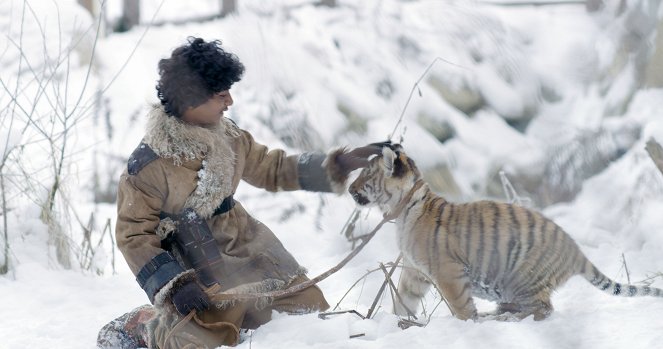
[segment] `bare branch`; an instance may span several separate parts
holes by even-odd
[[[507,199],[507,202],[520,206],[524,206],[526,204],[523,202],[531,203],[531,199],[527,198],[521,198],[508,178],[502,169],[499,173],[500,179],[502,183],[503,190]]]
[[[390,218],[386,217],[375,227],[368,238],[340,262],[335,266],[314,278],[286,289],[268,292],[253,294],[218,293],[211,297],[213,302],[222,303],[227,301],[248,300],[254,299],[275,298],[281,297],[298,292],[314,285],[340,270],[344,266],[360,252],[377,232]]]
[[[380,263],[380,267],[383,272],[388,283],[396,297],[397,298],[393,301],[398,301],[405,309],[407,311],[408,315],[416,319],[418,319],[417,318],[413,311],[404,303],[399,293],[397,288],[393,283],[393,282],[391,278],[392,275],[388,272],[384,266],[384,264]],[[392,270],[396,269],[392,266]]]
[[[101,25],[103,21],[103,15],[104,11],[101,11],[97,20],[98,22],[96,30],[95,37],[92,47],[92,51],[90,55],[90,61],[89,61],[85,78],[84,83],[79,96],[75,104],[74,105],[73,110],[76,110],[82,99],[88,83],[92,68],[98,41],[101,31]]]
[[[0,169],[0,196],[2,208],[3,226],[3,236],[4,240],[3,251],[3,261],[0,267],[0,275],[8,274],[7,273],[9,270],[9,252],[8,219],[8,210],[6,196],[5,184],[4,175]]]
[[[271,299],[281,297],[295,293],[314,285],[340,270],[344,266],[362,250],[385,223],[396,218],[401,212],[405,206],[411,199],[414,193],[423,185],[423,181],[417,181],[407,194],[401,200],[392,211],[384,215],[382,219],[361,244],[340,262],[335,266],[314,278],[293,286],[287,289],[261,293],[232,293],[222,292],[211,296],[212,301],[219,304],[223,304],[229,301]]]
[[[342,311],[336,311],[321,313],[317,316],[322,319],[327,319],[329,316],[343,314],[347,313],[351,313],[356,315],[362,319],[367,319],[364,316],[355,310],[346,310]]]
[[[625,257],[624,253],[621,254],[622,260],[622,264],[626,274],[627,278],[627,282],[630,286],[631,282],[630,279],[630,275],[625,258]]]
[[[651,138],[647,141],[645,149],[646,149],[654,163],[663,175],[663,147],[653,138]]]

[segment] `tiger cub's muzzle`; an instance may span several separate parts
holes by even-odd
[[[360,205],[367,205],[371,202],[367,198],[357,191],[349,190],[350,193],[353,199]]]

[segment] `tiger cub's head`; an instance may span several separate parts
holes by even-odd
[[[402,196],[400,192],[406,192],[411,189],[415,182],[421,175],[413,160],[408,157],[399,144],[382,143],[382,154],[371,159],[368,166],[364,168],[356,179],[350,186],[348,191],[356,202],[360,205],[365,206],[370,206],[377,205],[383,208],[387,208],[397,203]]]

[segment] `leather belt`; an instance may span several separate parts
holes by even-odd
[[[235,203],[234,198],[233,200],[233,195],[229,195],[231,196],[226,197],[222,202],[215,210],[212,216],[220,215],[229,211],[234,207]]]

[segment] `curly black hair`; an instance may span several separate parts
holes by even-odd
[[[204,103],[216,93],[230,89],[233,83],[240,81],[244,71],[244,66],[234,54],[224,51],[221,47],[221,41],[217,40],[206,42],[201,38],[189,37],[187,43],[173,50],[170,58],[161,59],[158,64],[160,78],[156,84],[157,95],[167,114],[180,118],[189,107],[195,107]]]

